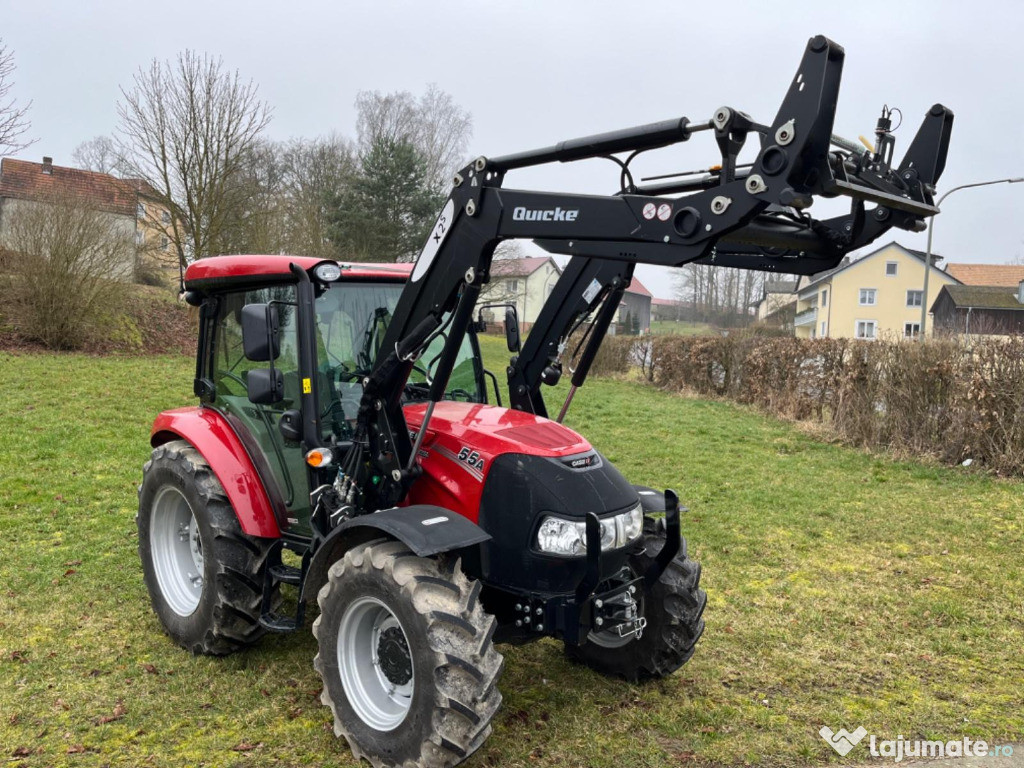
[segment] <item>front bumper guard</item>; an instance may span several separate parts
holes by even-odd
[[[666,490],[665,530],[666,536],[665,544],[645,573],[636,576],[627,569],[620,573],[604,579],[618,582],[614,588],[595,594],[601,581],[601,525],[596,513],[588,513],[586,520],[586,570],[573,595],[525,598],[516,605],[516,627],[528,632],[559,637],[569,644],[584,645],[591,632],[615,630],[622,638],[628,635],[640,637],[647,623],[645,618],[638,615],[639,609],[637,598],[640,592],[648,593],[658,581],[670,562],[678,554],[681,544],[680,508],[677,495],[672,490]]]

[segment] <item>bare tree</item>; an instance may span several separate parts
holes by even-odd
[[[452,175],[465,162],[468,143],[472,134],[472,116],[455,102],[451,95],[431,84],[425,94],[418,98],[405,91],[385,94],[375,91],[364,91],[357,94],[356,105],[358,110],[357,133],[360,152],[364,155],[377,139],[411,143],[426,161],[428,178],[436,191],[447,192]]]
[[[338,200],[351,183],[357,171],[354,145],[335,134],[324,138],[292,141],[280,150],[284,173],[284,192],[288,201],[288,249],[293,252],[326,258],[336,258],[338,254],[328,235],[331,218],[331,200]]]
[[[120,121],[117,137],[118,153],[124,157],[129,174],[150,184],[172,215],[168,231],[181,263],[226,251],[232,228],[250,201],[252,185],[246,183],[246,166],[251,162],[260,134],[270,120],[269,108],[259,99],[257,86],[251,81],[243,81],[238,73],[225,70],[222,60],[185,50],[173,63],[154,60],[148,69],[139,69],[130,88],[122,88],[122,99],[118,105]]]
[[[80,143],[73,151],[71,157],[75,167],[85,170],[106,174],[123,175],[123,162],[119,156],[116,143],[110,136],[100,135]]]
[[[31,102],[20,107],[11,93],[14,85],[13,76],[16,69],[13,51],[7,48],[2,39],[0,39],[0,157],[13,154],[31,145],[35,141],[26,139],[26,134],[30,127],[27,117]]]
[[[3,245],[13,254],[11,261],[12,282],[11,301],[16,327],[21,334],[56,349],[73,349],[95,337],[102,337],[110,307],[117,306],[127,278],[131,277],[135,256],[132,231],[119,217],[90,208],[79,198],[66,194],[32,202],[20,201],[5,226]]]

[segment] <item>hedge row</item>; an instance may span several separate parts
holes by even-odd
[[[627,340],[614,340],[601,370],[595,363],[594,374],[622,372],[630,365],[641,366],[645,376],[661,388],[729,398],[780,417],[824,423],[839,437],[852,444],[938,458],[951,463],[971,459],[1003,473],[1024,473],[1024,338],[984,339],[968,347],[953,339],[905,342],[778,338],[736,333],[725,336],[663,336],[631,341],[624,353]]]

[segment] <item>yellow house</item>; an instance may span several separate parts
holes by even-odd
[[[794,330],[797,338],[912,338],[919,335],[924,281],[925,255],[893,242],[856,260],[841,264],[836,268],[804,280],[798,290]],[[927,306],[931,307],[943,286],[960,284],[955,278],[935,267],[933,262],[929,279]],[[926,333],[931,334],[933,323],[927,322]]]

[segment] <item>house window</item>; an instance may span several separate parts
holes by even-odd
[[[872,320],[858,320],[856,323],[856,331],[855,336],[859,339],[876,339],[876,321]]]
[[[169,212],[165,210],[161,212],[161,219],[163,224],[167,225],[171,223],[171,218]]]
[[[923,300],[923,290],[908,290],[907,293],[906,305],[909,307],[918,307],[922,306]]]
[[[518,291],[518,280],[512,279],[514,280],[506,280],[506,286],[508,291],[513,293]]]
[[[822,321],[820,325],[821,330],[820,331],[820,336],[825,338],[826,334],[826,322]]]
[[[862,306],[872,306],[876,304],[876,296],[877,292],[876,289],[862,288],[859,292],[859,304]]]
[[[907,322],[904,326],[904,338],[917,338],[920,333],[920,323],[914,322]]]
[[[146,218],[146,209],[144,204],[140,202],[137,205],[137,217],[141,219]]]
[[[170,243],[168,236],[162,236],[161,241],[161,248],[164,250],[168,250]]]
[[[821,295],[820,304],[823,308],[827,306],[828,294],[827,289],[821,291]]]
[[[898,270],[898,262],[890,261],[886,263],[886,276],[897,276]]]

